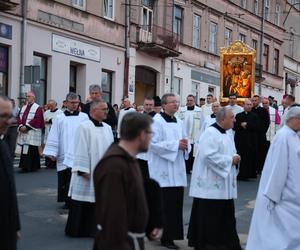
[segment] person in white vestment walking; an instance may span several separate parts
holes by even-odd
[[[184,187],[187,186],[187,179],[185,167],[185,159],[189,157],[190,146],[181,120],[177,120],[175,116],[174,116],[178,109],[178,102],[174,94],[164,94],[161,100],[161,102],[164,112],[160,114],[156,114],[153,118],[154,122],[152,126],[153,132],[152,140],[148,154],[148,161],[150,177],[157,181],[160,185],[162,191],[163,221],[163,235],[161,241],[162,245],[171,249],[176,249],[179,247],[172,241],[183,239],[183,205]]]
[[[235,117],[238,113],[240,113],[244,111],[244,110],[241,106],[237,105],[237,98],[236,94],[230,94],[229,97],[229,101],[228,108],[229,106],[232,110],[234,114]]]
[[[299,250],[300,248],[300,162],[300,107],[291,107],[286,114],[286,123],[276,134],[269,149],[262,174],[261,178],[254,211],[250,227],[249,235],[247,243],[246,250]]]
[[[236,152],[232,135],[227,131],[233,128],[234,118],[234,114],[230,108],[226,107],[220,109],[216,115],[216,123],[207,128],[200,138],[201,150],[198,151],[194,162],[189,195],[194,198],[190,220],[188,234],[188,244],[196,250],[205,250],[209,249],[222,250],[240,250],[241,248],[236,229],[236,224],[234,203],[233,199],[237,198],[237,166],[240,161],[240,157]]]
[[[108,109],[107,103],[99,98],[93,101],[90,106],[90,119],[81,123],[77,129],[75,135],[74,160],[72,170],[72,174],[69,191],[69,195],[71,198],[69,213],[65,231],[66,235],[74,237],[94,237],[96,231],[95,198],[95,193],[93,179],[93,173],[96,166],[108,148],[114,141],[113,133],[111,127],[103,121],[107,117]]]
[[[180,108],[178,112],[176,113],[176,117],[177,117],[183,121],[185,132],[191,145],[191,151],[189,157],[189,158],[186,162],[186,169],[187,175],[191,173],[195,155],[195,150],[194,145],[199,136],[200,127],[201,123],[200,122],[202,113],[202,109],[200,107],[196,106],[195,97],[191,94],[187,96],[187,101],[186,106]]]
[[[211,115],[212,113],[212,103],[214,103],[214,98],[212,94],[208,94],[206,98],[206,105],[205,103],[202,107],[201,105],[202,111],[202,118],[200,118],[204,121],[206,117]]]
[[[64,208],[68,208],[69,204],[68,193],[71,176],[71,169],[73,165],[74,151],[74,146],[76,143],[74,135],[80,123],[89,119],[87,114],[78,111],[79,101],[78,95],[72,92],[66,95],[66,103],[67,109],[62,113],[57,116],[53,123],[50,131],[48,137],[43,154],[50,157],[52,160],[57,162],[58,184],[58,202],[65,202]]]
[[[133,108],[132,108],[129,98],[124,98],[123,103],[124,108],[120,110],[118,118],[117,133],[117,138],[120,138],[120,133],[121,123],[123,118],[126,113],[131,112],[135,112],[137,111]]]

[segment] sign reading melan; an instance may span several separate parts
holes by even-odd
[[[55,51],[86,59],[95,61],[100,62],[100,47],[99,47],[85,43],[75,40],[54,34],[52,34],[52,50]]]

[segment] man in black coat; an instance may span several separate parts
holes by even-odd
[[[9,147],[3,139],[4,135],[8,129],[12,115],[12,106],[10,100],[6,97],[0,95],[0,205],[0,250],[17,250],[17,236],[20,229],[20,225],[15,186],[14,180],[13,169],[13,162]]]
[[[270,123],[270,117],[268,111],[262,107],[260,105],[261,98],[257,95],[254,95],[252,99],[253,106],[252,111],[254,113],[258,116],[259,130],[257,134],[258,152],[258,159],[257,174],[261,174],[265,160],[267,152],[267,141],[266,134],[268,130]]]
[[[102,90],[100,85],[94,84],[89,86],[89,92],[91,101],[85,104],[82,110],[82,111],[90,116],[89,114],[92,101],[98,98],[101,98],[102,94]],[[111,104],[109,103],[107,103],[108,107],[107,119],[106,119],[103,121],[111,126],[113,130],[113,133],[116,129],[117,123],[117,118],[114,110]]]

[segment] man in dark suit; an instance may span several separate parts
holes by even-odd
[[[12,106],[10,100],[4,96],[0,96],[0,205],[0,250],[17,250],[17,240],[20,228],[20,224],[19,217],[16,194],[13,171],[12,156],[8,145],[3,139],[6,132],[10,124],[10,120],[12,117]]]

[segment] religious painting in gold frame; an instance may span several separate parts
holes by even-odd
[[[240,41],[235,41],[228,47],[224,47],[220,49],[220,101],[223,103],[227,103],[229,100],[229,95],[234,94],[238,97],[238,102],[243,102],[247,98],[251,98],[254,94],[255,75],[255,71],[256,51],[252,48],[246,44]]]

